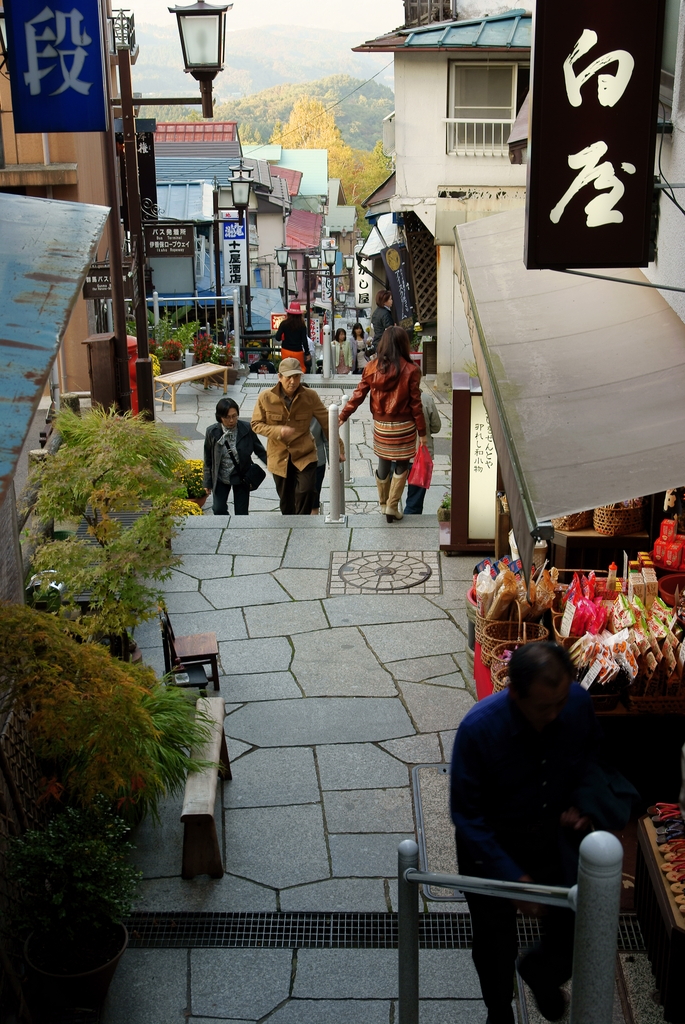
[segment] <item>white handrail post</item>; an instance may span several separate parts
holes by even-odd
[[[160,318],[159,307],[159,297],[158,293],[155,289],[153,292],[153,318],[155,327],[159,322]]]
[[[338,406],[334,403],[329,406],[328,417],[329,429],[328,433],[330,468],[330,512],[325,518],[325,523],[338,524],[344,524],[346,519],[342,509],[341,495],[343,491],[339,460],[339,416]]]
[[[348,418],[344,423],[342,427],[342,438],[345,450],[344,477],[344,485],[353,484],[354,480],[351,476],[350,430],[350,419]],[[341,401],[341,407],[343,409],[348,400],[348,396],[343,393]]]
[[[325,325],[323,329],[323,380],[329,380],[331,376],[331,363],[332,359],[331,346],[331,329],[329,325]]]
[[[406,880],[405,874],[408,869],[418,869],[419,850],[417,844],[412,840],[405,840],[398,846],[398,964],[399,1024],[419,1024],[419,921],[418,888],[415,884]]]
[[[580,848],[573,960],[573,981],[570,1018],[570,1024],[608,1024],[612,1019],[615,979],[615,968],[621,892],[623,849],[618,839],[608,832],[593,832],[582,841]]]
[[[233,306],[233,317],[234,339],[234,367],[236,362],[240,365],[241,346],[240,327],[240,291],[237,287],[232,290]]]

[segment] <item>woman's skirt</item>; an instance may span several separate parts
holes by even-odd
[[[374,452],[380,458],[390,461],[403,461],[413,458],[416,452],[416,426],[413,420],[396,422],[390,422],[374,420]]]
[[[306,371],[304,356],[303,351],[292,351],[281,348],[281,359],[290,358],[294,358],[298,360],[302,368],[302,372],[305,373]]]

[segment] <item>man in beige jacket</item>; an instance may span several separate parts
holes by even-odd
[[[311,515],[316,489],[317,448],[309,428],[312,417],[317,419],[326,438],[328,438],[328,412],[316,391],[302,385],[302,370],[298,359],[286,358],[279,363],[279,382],[274,388],[262,391],[259,396],[252,417],[251,426],[254,431],[268,438],[267,453],[267,467],[274,476],[282,515]],[[344,461],[344,447],[340,440],[340,461]]]

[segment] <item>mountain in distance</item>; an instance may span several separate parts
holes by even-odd
[[[372,77],[386,65],[390,65],[375,81],[386,86],[393,86],[392,54],[351,53],[351,48],[365,40],[363,27],[355,33],[330,32],[293,26],[278,25],[226,33],[225,69],[214,81],[215,101],[234,100],[281,85],[310,82],[336,75],[347,75],[364,81]],[[146,96],[191,96],[199,92],[198,83],[183,71],[180,44],[176,27],[137,23],[136,30],[139,53],[133,72],[134,91]]]

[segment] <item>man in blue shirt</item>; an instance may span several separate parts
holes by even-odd
[[[459,869],[462,874],[496,879],[530,881],[542,884],[572,885],[576,882],[578,845],[592,824],[578,805],[577,789],[596,758],[597,726],[590,696],[574,680],[573,666],[565,649],[550,643],[530,643],[518,649],[511,658],[509,688],[479,703],[463,720],[456,735],[451,768],[451,813],[455,826]],[[513,1024],[513,973],[518,951],[516,916],[517,905],[505,899],[468,894],[473,933],[473,958],[479,977],[490,1024]],[[520,903],[517,908],[530,915],[545,915],[545,938],[519,962],[519,972],[532,990],[542,1015],[548,1020],[559,1020],[566,1008],[560,986],[571,976],[574,920],[572,911]]]

